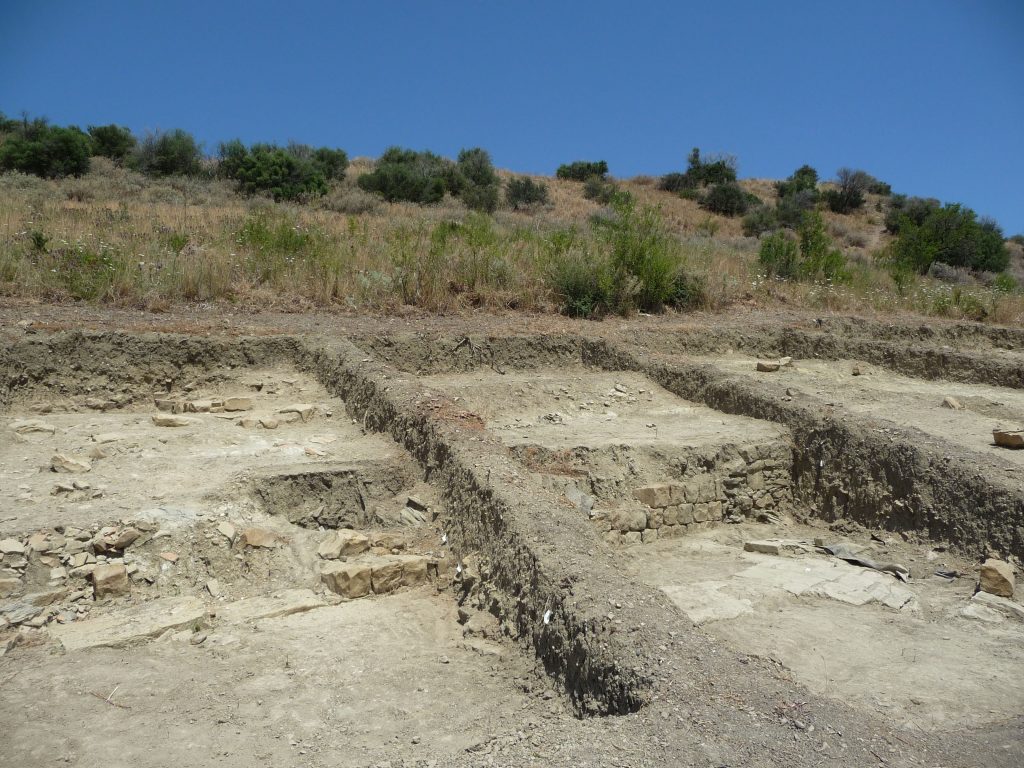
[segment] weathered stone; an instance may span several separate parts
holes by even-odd
[[[642,508],[629,506],[616,508],[608,511],[608,519],[611,525],[612,529],[623,532],[636,531],[641,531],[647,527],[646,523],[647,515],[646,511]]]
[[[114,432],[115,433],[106,433],[94,434],[92,437],[93,441],[99,444],[107,444],[121,440],[125,437],[123,434]]]
[[[185,407],[181,401],[170,399],[155,399],[154,404],[157,409],[162,412],[175,413],[180,413]]]
[[[354,599],[370,594],[372,573],[371,568],[368,563],[348,562],[344,563],[335,561],[324,564],[321,569],[321,578],[324,584],[333,592],[347,598]]]
[[[164,560],[171,563],[176,563],[179,558],[178,553],[170,551],[167,551],[159,553],[159,557]]]
[[[318,555],[324,559],[337,559],[342,556],[357,555],[368,550],[370,546],[369,539],[365,535],[349,529],[341,529],[331,533],[318,547]]]
[[[217,531],[231,542],[233,543],[237,532],[235,527],[231,522],[224,521],[217,525]]]
[[[217,620],[229,623],[238,623],[285,616],[310,610],[325,605],[324,601],[310,589],[295,588],[283,590],[266,595],[247,598],[222,605],[217,608]]]
[[[55,426],[39,420],[32,419],[30,420],[19,420],[13,421],[9,424],[9,428],[18,434],[43,433],[55,434],[56,430]]]
[[[224,410],[229,412],[248,411],[253,409],[253,399],[249,397],[229,397],[224,399],[223,404]]]
[[[44,606],[40,606],[24,601],[20,601],[12,603],[6,604],[0,609],[0,613],[10,624],[15,625],[21,624],[29,621],[42,612]]]
[[[373,592],[377,594],[385,594],[395,590],[402,585],[403,571],[403,564],[401,560],[393,559],[374,559],[371,563],[371,580]]]
[[[652,543],[657,540],[659,532],[658,530],[653,528],[649,528],[641,532],[641,539],[643,544]]]
[[[679,525],[690,525],[694,523],[695,505],[691,503],[686,503],[678,505],[677,521]]]
[[[62,600],[69,594],[68,588],[59,588],[25,595],[21,601],[30,603],[34,605],[45,607]]]
[[[972,598],[972,603],[980,604],[997,611],[1001,614],[1020,621],[1024,621],[1024,606],[1007,598],[985,592],[977,592]]]
[[[269,530],[258,528],[248,528],[243,530],[241,536],[243,545],[256,548],[275,548],[279,546],[282,541],[279,535]]]
[[[777,372],[781,367],[779,361],[769,361],[759,360],[756,364],[756,370],[760,372]]]
[[[151,416],[154,425],[161,427],[170,427],[174,428],[192,426],[199,423],[197,419],[176,415],[168,415],[159,414]]]
[[[260,425],[265,429],[271,430],[279,428],[280,421],[278,419],[271,417],[262,417],[258,420]]]
[[[710,520],[709,504],[705,503],[701,503],[694,505],[694,522],[706,522]]]
[[[406,506],[415,510],[426,513],[429,508],[427,504],[416,496],[409,495],[407,499]]]
[[[130,592],[130,585],[125,565],[98,565],[91,575],[94,591],[94,596],[99,599],[109,596],[113,597],[125,595]]]
[[[402,586],[413,587],[427,582],[428,578],[428,561],[426,557],[414,555],[411,555],[402,557]]]
[[[628,545],[631,544],[637,544],[642,542],[642,533],[639,531],[631,531],[623,534],[623,542]]]
[[[0,540],[0,554],[5,555],[20,555],[25,553],[26,549],[24,545],[18,540],[11,538]]]
[[[127,528],[120,532],[114,532],[96,536],[92,541],[94,550],[97,554],[110,555],[121,553],[141,536],[141,532],[134,528]]]
[[[998,446],[1015,449],[1019,449],[1024,448],[1024,430],[993,430],[994,443]]]
[[[297,414],[302,421],[306,422],[310,420],[314,414],[316,408],[311,404],[303,404],[293,404],[279,410],[278,413],[285,414]]]
[[[708,503],[708,519],[712,521],[717,521],[723,519],[723,506],[721,502],[717,501],[712,501]]]
[[[660,528],[664,524],[665,516],[665,509],[652,509],[647,515],[647,530]]]
[[[948,396],[943,399],[942,406],[949,409],[956,410],[964,410],[965,406],[961,402],[952,396]]]
[[[999,596],[1009,598],[1013,596],[1015,587],[1013,570],[1009,563],[992,558],[991,557],[982,565],[980,575],[980,589],[985,592]]]
[[[209,579],[206,584],[206,588],[210,595],[215,598],[220,596],[221,590],[218,579]]]
[[[651,508],[664,508],[669,506],[674,503],[673,485],[665,483],[635,488],[633,491],[633,497],[637,500]]]
[[[101,617],[62,625],[51,625],[50,632],[62,643],[66,650],[72,651],[101,646],[118,646],[135,640],[157,636],[170,629],[176,629],[196,624],[205,618],[205,606],[196,596],[159,598],[128,609],[107,614]]]
[[[76,459],[65,454],[55,454],[51,459],[51,468],[53,472],[76,473],[83,473],[91,470],[91,462],[87,459]]]
[[[84,551],[80,551],[70,556],[68,563],[72,568],[77,568],[88,564],[90,561],[95,562],[95,558],[89,553]]]
[[[189,401],[185,403],[185,411],[196,413],[210,412],[213,407],[213,400],[196,400],[194,401]]]
[[[13,577],[4,577],[0,579],[0,598],[6,598],[15,594],[21,587],[21,580]]]

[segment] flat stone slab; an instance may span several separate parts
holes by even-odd
[[[204,619],[206,612],[203,602],[194,596],[160,598],[138,606],[117,611],[101,617],[51,627],[50,632],[69,652],[96,647],[115,647],[137,640],[155,637],[170,629],[182,628]]]
[[[263,619],[281,617],[314,609],[326,605],[325,601],[309,589],[287,589],[269,595],[246,598],[218,607],[216,616],[219,621],[234,624]]]
[[[889,575],[850,565],[840,561],[821,560],[814,558],[772,560],[758,563],[738,573],[737,578],[748,580],[761,587],[778,587],[797,596],[807,595],[830,598],[853,605],[862,605],[875,602],[897,610],[916,607],[916,595]]]

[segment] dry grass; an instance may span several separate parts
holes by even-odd
[[[320,201],[303,207],[239,198],[225,181],[153,180],[96,159],[92,173],[80,179],[46,181],[16,174],[0,175],[0,294],[55,302],[81,300],[160,311],[184,302],[209,302],[300,311],[313,306],[338,310],[393,312],[408,304],[439,313],[472,307],[555,312],[559,300],[548,278],[546,239],[556,230],[573,227],[587,239],[590,219],[603,208],[584,197],[579,183],[536,177],[549,185],[551,203],[532,213],[501,210],[491,219],[472,215],[453,198],[431,207],[367,201],[351,181],[373,164],[357,158],[346,182]],[[840,286],[766,280],[758,271],[756,240],[743,237],[739,220],[710,215],[693,202],[659,190],[655,179],[641,177],[618,182],[641,203],[661,207],[666,227],[679,237],[679,253],[688,271],[703,278],[705,309],[721,309],[736,303],[889,314],[902,313],[974,318],[1009,324],[1024,324],[1024,297],[979,286],[956,286],[917,277],[900,290],[868,255],[887,242],[875,198],[851,217],[825,213],[831,234],[850,259],[854,279]],[[776,197],[772,181],[744,179],[743,186],[769,203]],[[454,236],[449,222],[462,222]]]

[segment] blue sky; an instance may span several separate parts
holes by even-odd
[[[454,156],[462,146],[484,146],[502,168],[551,174],[558,164],[576,159],[607,159],[614,175],[658,174],[683,168],[690,147],[737,155],[742,177],[783,177],[805,162],[829,178],[841,166],[860,167],[890,182],[897,191],[962,202],[998,220],[1009,234],[1024,231],[1024,7],[1022,0],[861,0],[857,2],[719,0],[715,2],[440,2],[192,2],[4,0],[0,14],[0,109],[11,116],[27,111],[65,125],[119,122],[135,130],[186,128],[213,151],[220,140],[299,141],[343,147],[353,156],[372,155],[395,143]]]

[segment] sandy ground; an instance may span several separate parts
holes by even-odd
[[[500,374],[491,371],[467,374],[430,376],[419,379],[423,384],[445,392],[485,419],[488,428],[508,445],[536,444],[555,449],[587,446],[592,448],[616,445],[651,448],[676,446],[699,447],[734,442],[778,441],[786,431],[768,422],[722,413],[678,397],[641,375],[627,372],[609,373],[577,368],[565,368]]]
[[[498,734],[532,733],[550,719],[572,719],[556,697],[543,698],[544,687],[518,654],[478,639],[471,648],[463,639],[451,600],[423,590],[352,602],[284,617],[215,629],[200,646],[178,636],[125,649],[97,648],[58,656],[28,648],[16,660],[0,659],[0,677],[3,681],[3,765],[148,766],[364,766],[400,753],[424,762],[459,753]]]

